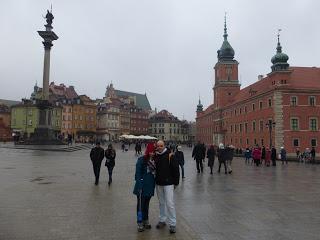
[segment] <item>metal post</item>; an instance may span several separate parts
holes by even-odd
[[[269,129],[269,147],[271,150],[272,144],[272,128],[274,127],[275,123],[276,122],[272,122],[274,121],[270,119],[270,121],[269,119],[267,124],[266,122],[266,125]]]

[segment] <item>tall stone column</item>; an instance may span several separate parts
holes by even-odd
[[[43,43],[45,51],[44,53],[44,57],[43,78],[43,85],[42,96],[42,100],[49,100],[49,85],[50,65],[50,55],[51,47],[53,46],[52,42],[58,39],[58,36],[51,30],[53,29],[52,24],[53,16],[52,14],[48,9],[46,17],[47,24],[45,25],[46,29],[45,31],[38,31],[39,35],[44,39]]]

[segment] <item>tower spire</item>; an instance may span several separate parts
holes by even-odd
[[[282,47],[280,43],[280,33],[281,29],[278,29],[277,40],[278,41],[277,43],[276,54],[272,57],[271,61],[273,65],[271,66],[272,72],[275,71],[284,70],[288,69],[289,65],[287,62],[289,58],[288,55],[282,52]]]
[[[224,36],[224,41],[227,41],[228,34],[227,33],[227,29],[226,18],[226,14],[227,14],[225,11],[224,22],[224,33],[223,38]]]

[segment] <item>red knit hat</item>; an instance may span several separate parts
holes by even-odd
[[[150,153],[155,151],[155,147],[154,143],[148,143],[145,151],[145,157],[149,157]]]

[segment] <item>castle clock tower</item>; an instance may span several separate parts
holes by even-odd
[[[234,60],[234,56],[235,52],[230,44],[227,39],[228,36],[227,31],[226,20],[225,16],[224,29],[224,36],[223,34],[224,39],[223,43],[221,47],[217,52],[218,61],[214,67],[215,71],[215,84],[213,88],[214,94],[214,105],[215,109],[223,108],[223,107],[231,102],[233,98],[240,90],[240,84],[238,78],[238,61]]]

